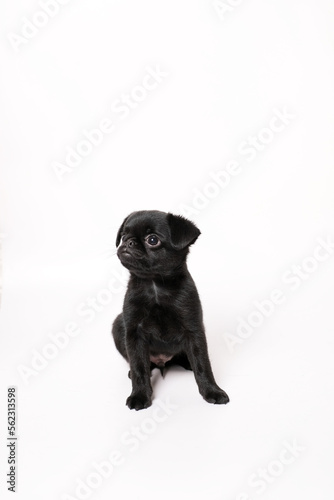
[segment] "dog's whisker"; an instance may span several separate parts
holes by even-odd
[[[116,250],[112,249],[105,249],[107,250],[102,250],[99,252],[99,256],[106,259],[110,258],[116,255],[117,253],[117,248]]]

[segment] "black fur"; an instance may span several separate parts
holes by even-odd
[[[122,312],[113,322],[112,332],[117,349],[130,364],[129,375],[132,381],[132,392],[126,403],[130,409],[138,410],[149,407],[152,402],[152,389],[150,381],[151,370],[156,367],[162,369],[173,364],[177,364],[193,371],[201,394],[205,400],[211,403],[224,404],[229,401],[227,394],[216,384],[209,360],[202,316],[202,308],[195,284],[187,268],[186,260],[190,245],[194,243],[201,233],[193,223],[182,217],[158,211],[140,211],[130,214],[123,222],[116,237],[117,254],[123,265],[131,272]]]

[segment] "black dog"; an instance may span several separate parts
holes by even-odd
[[[124,301],[123,313],[117,316],[113,324],[112,332],[117,349],[130,364],[129,375],[132,381],[132,392],[126,402],[130,409],[139,410],[151,406],[152,389],[150,381],[151,370],[156,367],[162,369],[173,364],[177,364],[193,371],[201,394],[206,401],[217,404],[226,404],[229,400],[227,394],[216,384],[209,360],[202,316],[202,308],[195,284],[187,268],[186,259],[190,245],[194,243],[200,234],[199,229],[191,222],[180,216],[158,211],[139,211],[131,214],[125,219],[117,234],[116,247],[122,242],[117,251],[120,261],[130,272],[130,278]]]

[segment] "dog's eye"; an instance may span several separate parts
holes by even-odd
[[[161,243],[159,239],[155,234],[152,234],[146,237],[146,241],[149,246],[156,246],[160,244]]]

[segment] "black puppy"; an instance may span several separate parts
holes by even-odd
[[[194,243],[200,234],[199,229],[191,222],[182,217],[159,211],[139,211],[131,214],[125,219],[117,234],[116,247],[122,242],[117,251],[120,262],[131,272],[122,312],[114,321],[112,331],[116,347],[130,364],[130,377],[132,381],[132,392],[126,402],[130,409],[138,410],[149,407],[152,403],[152,389],[150,381],[151,370],[156,367],[161,369],[165,366],[177,364],[193,371],[201,394],[207,402],[225,405],[229,400],[227,394],[216,384],[209,360],[202,316],[202,308],[195,284],[187,268],[186,259],[190,245]]]

